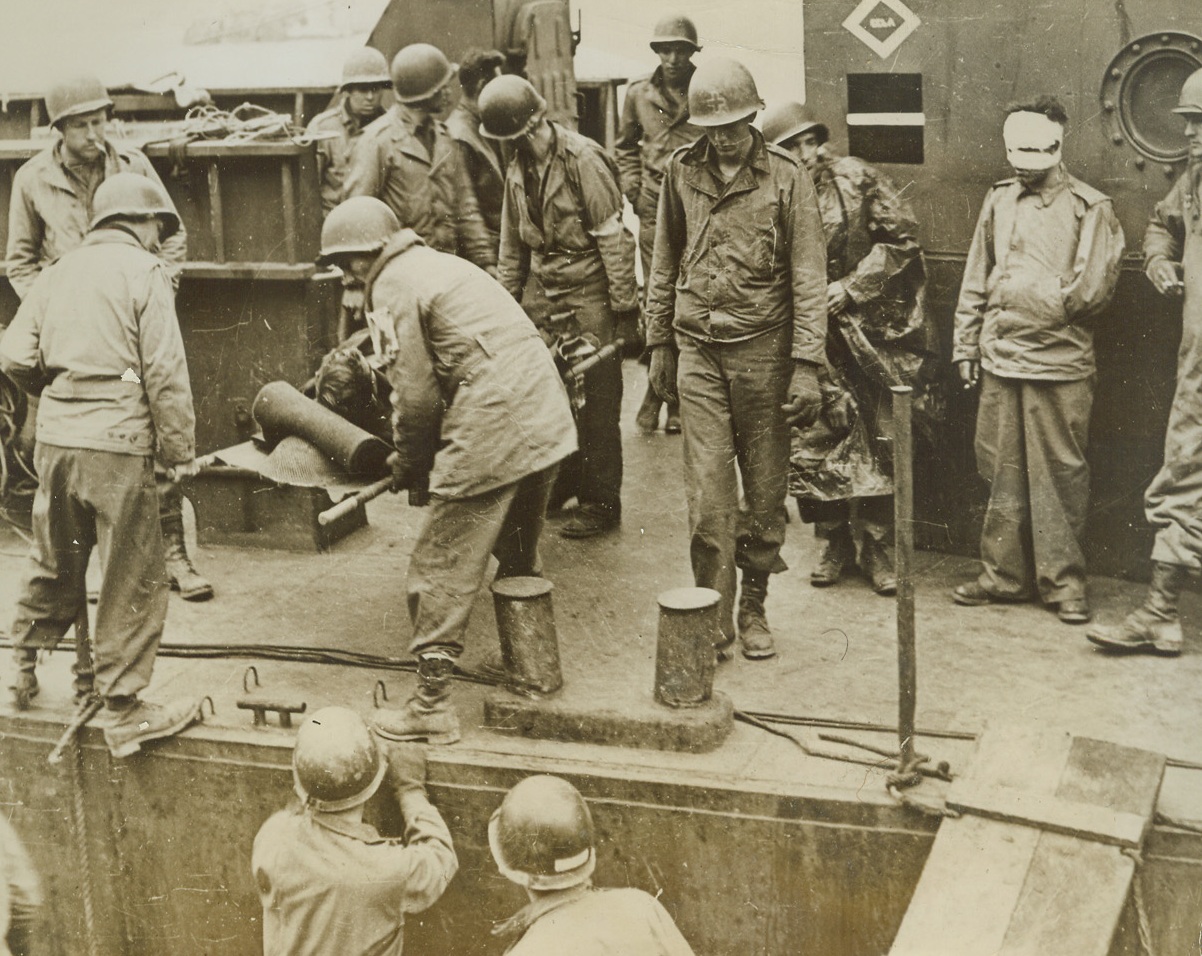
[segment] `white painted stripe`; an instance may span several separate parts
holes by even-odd
[[[852,113],[846,115],[846,122],[848,126],[925,126],[925,115],[921,113]]]

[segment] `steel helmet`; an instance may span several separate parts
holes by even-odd
[[[377,198],[368,196],[358,196],[343,201],[329,213],[322,226],[319,261],[324,261],[341,254],[356,253],[373,253],[379,251],[391,236],[400,230],[401,226],[395,214],[389,206]]]
[[[1179,114],[1202,114],[1202,68],[1189,75],[1185,81],[1181,90],[1178,105],[1172,112]]]
[[[390,86],[391,78],[387,61],[383,53],[373,47],[364,47],[351,53],[344,62],[339,90],[344,90],[349,86]]]
[[[508,792],[489,822],[489,844],[498,869],[509,880],[534,890],[557,890],[581,884],[590,877],[595,867],[595,832],[590,812],[579,791],[564,779],[548,775],[535,775],[522,780]]]
[[[547,102],[526,79],[511,74],[497,77],[489,81],[481,91],[478,102],[481,119],[480,131],[483,136],[498,140],[510,140],[521,136],[528,128],[532,120],[546,109]]]
[[[752,75],[740,62],[725,58],[713,58],[698,66],[691,80],[688,93],[690,123],[704,127],[721,126],[750,116],[764,107]]]
[[[666,16],[658,21],[654,29],[649,45],[654,51],[661,45],[678,42],[689,44],[696,52],[701,49],[698,43],[698,34],[695,26],[689,18],[679,15]]]
[[[387,764],[373,734],[359,715],[348,708],[333,706],[315,711],[298,729],[292,763],[295,791],[304,803],[315,810],[337,812],[363,804],[376,792],[385,775]]]
[[[90,228],[94,230],[112,218],[139,219],[154,216],[164,221],[160,239],[168,239],[180,229],[180,219],[170,199],[163,188],[155,181],[136,173],[120,172],[106,178],[97,189],[94,195],[92,206],[93,213]]]
[[[111,109],[114,104],[102,82],[95,76],[83,75],[69,78],[54,85],[44,96],[50,125],[57,126],[62,119],[95,111],[104,108]]]
[[[391,66],[391,79],[399,102],[404,104],[417,103],[430,98],[446,85],[455,74],[458,68],[456,64],[451,63],[443,52],[432,44],[416,43],[402,48],[393,59]]]
[[[821,144],[829,140],[829,131],[825,124],[819,122],[807,108],[796,102],[788,102],[766,110],[762,120],[762,131],[765,139],[774,144],[780,145],[804,133],[813,131],[818,137]]]

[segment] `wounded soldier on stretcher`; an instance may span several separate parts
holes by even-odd
[[[389,400],[390,388],[385,371],[377,367],[373,356],[365,355],[364,348],[371,349],[372,343],[365,331],[353,335],[325,356],[314,378],[304,393],[332,411],[390,445],[393,440]]]

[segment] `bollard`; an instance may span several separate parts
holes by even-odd
[[[678,708],[695,707],[711,700],[716,663],[715,638],[720,632],[718,617],[719,592],[710,588],[688,587],[662,592],[657,599],[660,608],[657,643],[655,698],[659,703]]]
[[[503,661],[507,675],[506,686],[513,693],[534,698],[547,696],[559,690],[563,683],[551,594],[553,587],[552,582],[540,577],[519,576],[499,579],[492,584],[494,606]]]

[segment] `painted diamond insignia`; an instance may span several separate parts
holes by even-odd
[[[862,0],[843,23],[844,27],[882,58],[889,56],[907,39],[922,22],[901,0]]]

